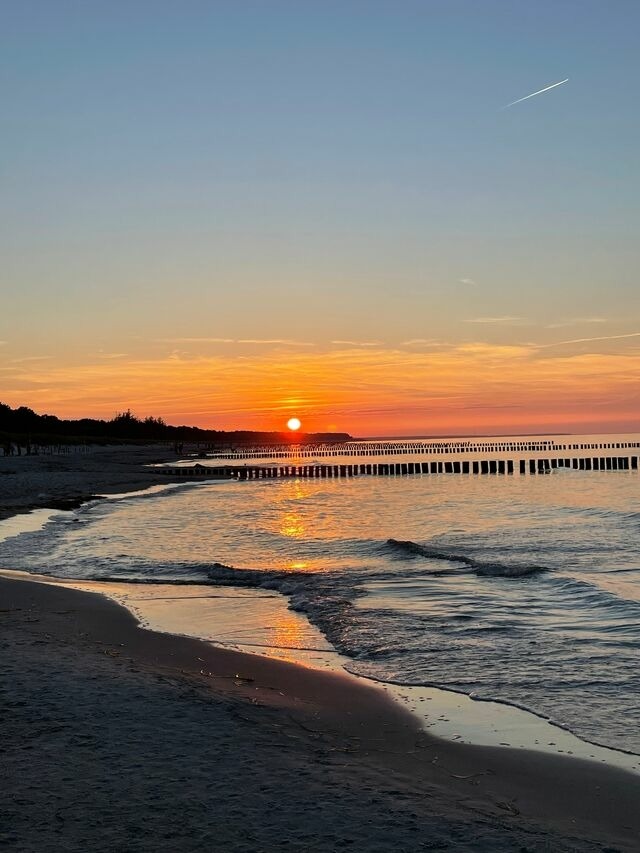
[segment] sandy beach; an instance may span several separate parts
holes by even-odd
[[[432,737],[415,717],[382,690],[350,676],[222,648],[200,640],[142,629],[129,611],[104,596],[17,577],[0,579],[0,641],[3,657],[0,691],[0,747],[5,794],[0,803],[0,845],[11,851],[305,850],[620,851],[640,850],[640,776],[594,763],[526,751],[465,745]],[[158,458],[158,448],[103,450],[83,457],[2,459],[2,514],[84,498],[97,493],[129,491],[163,481],[142,466]]]
[[[86,452],[63,455],[42,455],[0,456],[0,519],[37,508],[71,509],[97,495],[126,492],[168,482],[175,482],[175,478],[147,466],[166,461],[171,455],[170,449],[158,445],[128,446],[90,446]]]
[[[347,847],[360,850],[579,851],[638,850],[640,778],[591,763],[508,750],[463,746],[429,737],[409,714],[380,691],[339,675],[218,648],[204,642],[140,629],[127,610],[99,595],[29,581],[0,579],[0,627],[3,656],[0,741],[6,790],[0,809],[0,841],[9,850],[335,850]]]

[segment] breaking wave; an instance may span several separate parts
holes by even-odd
[[[506,564],[494,562],[487,562],[476,559],[468,555],[462,555],[445,552],[424,546],[409,540],[398,540],[391,538],[386,543],[390,550],[410,558],[419,556],[434,560],[441,560],[459,563],[471,569],[475,574],[485,577],[501,577],[514,578],[525,577],[549,571],[549,567],[538,565],[528,565]]]
[[[608,479],[586,475],[579,481],[508,480],[498,490],[484,481],[447,479],[392,481],[370,479],[345,483],[249,483],[234,488],[188,484],[163,491],[92,502],[76,512],[60,514],[42,527],[0,542],[0,562],[7,567],[64,577],[129,583],[226,586],[275,591],[287,597],[290,609],[304,614],[350,662],[349,667],[356,674],[400,684],[425,684],[527,708],[590,740],[639,752],[640,638],[640,565],[636,545],[639,518],[636,479]]]

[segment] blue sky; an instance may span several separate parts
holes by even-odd
[[[27,2],[3,4],[0,62],[3,95],[0,214],[4,304],[0,336],[12,358],[78,359],[97,352],[163,359],[169,339],[298,340],[330,349],[333,340],[377,341],[392,349],[417,338],[454,345],[548,344],[566,338],[609,337],[586,348],[627,353],[636,340],[616,336],[635,333],[640,305],[636,286],[639,176],[636,160],[639,145],[637,37],[640,5],[630,2],[241,2]],[[503,105],[568,76],[568,84],[505,110]],[[199,340],[185,349],[189,356],[208,357],[212,345]],[[242,346],[226,345],[225,355],[248,358]]]

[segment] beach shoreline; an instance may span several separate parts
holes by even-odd
[[[500,850],[601,850],[604,843],[625,851],[637,850],[640,820],[633,817],[640,797],[640,778],[609,766],[526,751],[464,744],[432,737],[413,714],[378,686],[348,675],[223,648],[202,640],[144,629],[127,609],[99,594],[17,576],[0,578],[0,640],[7,660],[0,699],[4,733],[0,747],[6,755],[11,797],[4,803],[1,840],[14,850],[55,849],[64,840],[65,849],[199,850],[208,832],[210,849],[334,849],[354,843],[362,850],[415,849]],[[207,779],[210,769],[198,751],[208,731],[215,738],[222,727],[236,755],[249,769],[259,762],[258,780],[268,793],[254,792],[258,805],[241,802],[245,783],[232,764],[222,772],[214,743],[208,747],[216,785],[235,798],[232,812],[241,820],[242,830],[231,827],[221,842],[206,811],[196,817],[199,836],[179,838],[158,816],[150,779],[127,782],[137,790],[140,817],[129,816],[126,832],[115,817],[98,831],[95,814],[106,808],[102,792],[108,790],[111,813],[116,816],[119,779],[129,768],[115,741],[144,753],[157,739],[158,726],[166,734],[159,751],[170,750],[171,739],[186,743],[180,763],[184,789],[193,792],[194,778]],[[0,518],[40,507],[71,508],[101,494],[123,494],[176,480],[144,466],[161,460],[159,447],[101,448],[81,457],[5,459],[0,491]],[[274,797],[286,788],[291,798],[307,788],[338,810],[345,804],[335,800],[335,786],[349,786],[349,811],[342,825],[308,797],[292,815],[273,818]],[[87,773],[86,731],[101,769],[74,821],[59,817],[75,807],[79,793],[69,780],[58,775],[60,762],[77,774]],[[189,722],[173,717],[173,729],[149,712],[160,691],[172,707],[178,703]],[[302,782],[293,786],[269,740],[276,732],[289,759],[293,753]],[[108,715],[113,731],[108,750],[94,724],[95,708]],[[135,736],[129,731],[113,694],[118,693],[137,719]],[[65,723],[80,684],[87,699],[85,712]],[[40,712],[39,696],[48,692],[54,670],[59,681],[47,703],[56,710]],[[163,782],[162,808],[170,811],[179,792]],[[247,746],[246,725],[259,735],[260,745]],[[380,815],[380,797],[395,818],[386,824]],[[145,756],[139,763],[144,776],[153,760]],[[30,746],[34,735],[45,748],[34,753]],[[138,821],[150,821],[155,827],[141,831]],[[244,847],[244,829],[255,842]],[[33,826],[26,815],[43,815]],[[38,780],[51,779],[47,791]]]
[[[123,493],[176,482],[175,476],[164,473],[161,468],[148,467],[166,461],[171,452],[170,448],[160,445],[99,446],[95,445],[78,452],[56,455],[0,456],[0,520],[41,508],[56,510],[72,510],[91,500],[106,494]]]
[[[420,728],[418,720],[378,689],[350,677],[220,648],[199,640],[141,629],[129,611],[102,596],[24,579],[0,579],[0,633],[7,663],[3,673],[3,752],[12,796],[2,804],[11,850],[54,849],[55,832],[65,839],[66,849],[81,849],[80,840],[92,832],[104,789],[118,790],[121,757],[111,752],[100,760],[100,783],[89,790],[86,801],[73,821],[55,821],[53,792],[66,789],[70,776],[54,781],[60,769],[53,755],[60,749],[65,765],[88,761],[84,738],[93,737],[96,761],[104,744],[90,713],[71,724],[64,722],[80,685],[111,719],[117,741],[130,742],[129,718],[122,716],[112,689],[125,690],[136,709],[136,744],[154,744],[155,752],[171,751],[172,739],[186,739],[190,747],[180,761],[187,778],[207,776],[239,797],[247,780],[237,775],[226,748],[215,753],[216,730],[224,720],[225,736],[234,740],[235,758],[257,768],[267,791],[277,778],[279,788],[312,786],[316,797],[305,801],[309,808],[279,815],[274,826],[273,791],[251,803],[236,803],[243,827],[227,826],[228,838],[217,849],[245,849],[242,834],[262,839],[263,849],[307,849],[296,833],[312,831],[314,842],[308,849],[337,849],[349,837],[363,849],[439,849],[422,845],[424,836],[455,839],[455,850],[505,850],[522,849],[597,850],[605,843],[627,851],[638,850],[640,778],[589,762],[520,751],[454,744],[434,738]],[[168,727],[151,713],[151,698],[160,690],[168,701],[187,702],[190,719]],[[318,811],[318,791],[330,803],[342,784],[349,787],[349,820],[343,825]],[[281,768],[274,740],[285,739],[287,759],[302,762],[304,777],[294,779]],[[158,827],[142,840],[130,835],[127,849],[165,849]],[[137,788],[143,806],[153,789],[142,753]],[[379,825],[381,807],[371,808],[376,796],[383,796],[395,817],[386,828]],[[209,731],[207,749],[215,755],[201,767],[203,742],[196,732]],[[171,849],[198,849],[194,838],[173,839]],[[75,674],[64,688],[53,684],[69,665]],[[34,728],[45,726],[38,751],[24,748],[33,742]],[[260,747],[245,742],[247,724],[261,739]],[[120,842],[100,842],[97,833],[90,849],[107,849]],[[112,824],[101,829],[102,836],[125,831]],[[200,817],[199,832],[209,832],[206,811]],[[16,685],[33,692],[33,701],[27,702]],[[229,717],[246,717],[237,732]],[[173,809],[169,799],[152,809]],[[44,816],[30,825],[26,813]],[[172,779],[175,773],[167,756],[166,772]],[[53,778],[45,787],[34,779]],[[338,777],[328,785],[327,772]]]

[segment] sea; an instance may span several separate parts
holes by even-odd
[[[188,482],[86,503],[76,511],[49,514],[45,523],[0,541],[0,565],[65,578],[270,590],[285,597],[288,607],[308,619],[341,655],[350,671],[383,683],[430,686],[517,706],[547,719],[591,743],[640,755],[640,471],[555,468],[544,474],[519,473],[519,458],[637,456],[639,449],[586,450],[585,445],[639,443],[640,436],[549,436],[525,439],[539,448],[514,451],[509,442],[523,442],[523,437],[505,438],[488,453],[477,442],[456,450],[451,459],[515,459],[514,475],[417,474],[402,476]],[[410,457],[411,462],[441,457],[421,445]],[[380,462],[408,460],[390,443]],[[386,448],[380,441],[372,444],[372,455]]]

